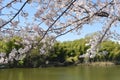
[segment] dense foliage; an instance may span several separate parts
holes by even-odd
[[[88,47],[85,46],[85,39],[79,39],[81,40],[69,41],[61,43],[59,42],[54,45],[54,54],[52,54],[54,62],[55,61],[64,62],[68,62],[75,63],[80,61],[78,60],[80,55],[84,54],[84,52],[85,54]]]
[[[8,62],[4,63],[6,64],[10,67],[37,67],[54,66],[65,66],[74,64],[83,63],[85,62],[85,58],[81,58],[80,55],[85,55],[90,46],[86,46],[86,42],[87,42],[86,38],[82,39],[75,40],[73,41],[57,42],[50,48],[45,47],[46,51],[44,54],[40,52],[41,47],[42,47],[43,43],[41,43],[37,46],[35,48],[31,48],[26,54],[28,55],[20,57],[19,58],[20,54],[19,50],[25,47],[25,45],[19,43],[23,40],[21,38],[16,36],[8,40],[6,40],[7,38],[0,41],[0,45],[1,61],[2,59],[2,55],[5,54],[4,59],[8,58]],[[104,61],[111,61],[117,63],[119,63],[120,61],[120,44],[116,42],[114,42],[110,40],[105,40],[107,41],[102,42],[98,51],[97,52],[95,57],[94,58],[90,58],[89,56],[89,62]],[[11,51],[15,50],[15,48],[17,52],[14,54],[17,56],[11,56],[15,58],[10,58]],[[107,52],[107,54],[104,53]],[[47,44],[48,46],[48,43]]]
[[[84,60],[80,59],[80,57],[78,56],[85,54],[87,49],[90,47],[85,45],[86,44],[85,40],[86,41],[85,39],[78,39],[80,40],[71,41],[60,43],[56,43],[54,47],[55,49],[55,54],[52,55],[54,55],[54,59],[57,59],[54,61],[61,59],[64,61],[73,62],[79,61],[80,62],[84,62]],[[95,57],[91,59],[88,60],[93,61],[95,62],[96,61],[106,61],[119,62],[120,60],[120,44],[116,42],[110,41],[112,40],[108,40],[103,42],[102,42],[100,46],[100,48],[97,52]],[[104,53],[107,52],[107,54]]]

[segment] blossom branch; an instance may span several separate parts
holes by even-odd
[[[11,19],[0,26],[1,29],[3,27],[12,21],[20,12],[22,10],[29,0],[27,0],[22,6],[19,10]]]
[[[61,15],[59,15],[59,16],[49,27],[44,34],[40,41],[44,38],[50,29],[51,28],[52,28],[55,23],[62,17],[73,4],[76,0],[75,0],[71,2],[69,6],[68,6],[64,12],[63,11]]]

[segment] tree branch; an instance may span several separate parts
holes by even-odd
[[[108,26],[101,38],[98,43],[99,44],[100,44],[107,33],[110,29],[112,25],[115,21],[115,19],[112,19],[108,24]]]
[[[96,16],[104,17],[108,17],[110,15],[106,12],[103,11],[95,13]]]
[[[1,8],[0,7],[0,11],[5,8],[9,5],[16,1],[17,0],[14,0],[10,2]]]
[[[27,0],[22,6],[19,10],[10,20],[6,22],[2,25],[0,27],[1,28],[8,24],[9,23],[17,16],[27,3],[29,0]]]
[[[60,14],[62,15],[59,15],[57,19],[51,24],[42,37],[40,41],[44,38],[50,29],[50,27],[51,29],[53,25],[62,17],[73,4],[76,0],[72,1],[68,7]]]

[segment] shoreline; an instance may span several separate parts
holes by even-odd
[[[117,64],[113,62],[92,62],[88,63],[81,63],[71,64],[65,65],[67,64],[52,64],[42,65],[38,67],[29,67],[31,66],[27,67],[24,66],[20,67],[13,67],[15,66],[11,67],[7,65],[0,65],[0,69],[14,68],[42,68],[55,67],[63,67],[76,66],[115,66],[120,65],[120,64]]]

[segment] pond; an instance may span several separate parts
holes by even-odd
[[[0,69],[0,80],[120,80],[120,66],[107,66],[101,67],[95,66],[97,67],[93,66],[74,66],[70,67],[59,67],[43,68],[21,68],[5,69]]]

